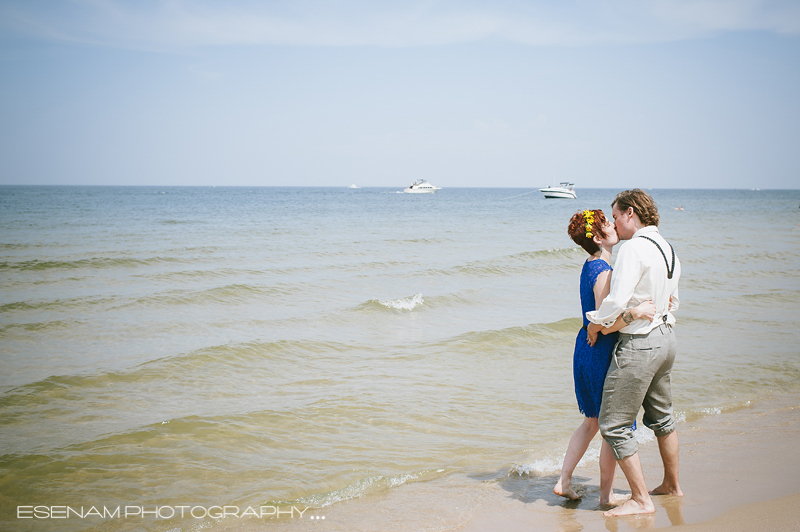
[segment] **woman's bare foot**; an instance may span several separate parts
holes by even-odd
[[[602,497],[600,500],[600,506],[616,506],[630,499],[630,494],[616,494],[612,493],[609,498],[610,499],[604,500]]]
[[[571,487],[571,484],[566,482],[562,485],[562,481],[561,478],[553,489],[553,492],[557,495],[564,497],[571,500],[577,500],[581,498]]]
[[[649,492],[650,495],[665,495],[684,496],[679,486],[676,485],[674,486],[663,483]]]
[[[630,515],[655,513],[655,509],[651,499],[649,497],[643,502],[639,502],[633,499],[629,499],[620,505],[608,511],[604,512],[604,517],[616,517]]]

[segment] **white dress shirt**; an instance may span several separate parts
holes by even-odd
[[[619,331],[630,334],[646,334],[664,322],[664,315],[667,323],[672,325],[676,322],[673,313],[679,307],[678,286],[681,270],[680,262],[676,256],[673,277],[668,279],[666,261],[672,263],[673,255],[669,244],[659,233],[656,226],[647,226],[637,231],[631,239],[621,245],[611,278],[610,292],[597,310],[586,313],[588,321],[610,327],[624,310],[635,307],[643,301],[652,300],[657,308],[653,322],[644,319],[633,321]],[[666,259],[655,244],[640,236],[645,236],[657,242],[665,254]]]

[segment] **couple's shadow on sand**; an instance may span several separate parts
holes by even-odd
[[[593,480],[587,477],[573,476],[573,487],[582,499],[570,500],[553,493],[553,488],[559,480],[559,474],[541,475],[504,470],[495,472],[472,476],[477,480],[488,482],[494,482],[504,490],[509,493],[509,497],[526,504],[530,504],[540,501],[551,507],[559,507],[567,510],[561,517],[563,530],[580,530],[585,527],[579,522],[577,509],[595,512],[606,521],[606,528],[612,532],[625,529],[652,528],[656,527],[656,515],[665,511],[671,525],[675,526],[684,524],[681,497],[663,496],[653,498],[656,509],[656,514],[606,518],[601,513],[613,507],[599,504],[600,487],[595,484],[588,484]],[[617,494],[630,495],[628,490],[614,490]]]

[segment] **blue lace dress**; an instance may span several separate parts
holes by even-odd
[[[602,398],[605,377],[609,367],[613,349],[617,341],[618,333],[613,333],[608,335],[598,334],[598,340],[593,347],[587,344],[587,331],[581,328],[576,339],[573,361],[573,367],[575,390],[578,405],[581,413],[588,417],[598,417]],[[603,260],[597,259],[584,263],[580,279],[580,293],[584,328],[590,323],[586,317],[586,312],[595,310],[595,299],[593,289],[598,276],[602,272],[612,269],[610,265]]]

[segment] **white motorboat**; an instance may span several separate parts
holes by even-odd
[[[546,198],[576,199],[576,194],[573,188],[574,183],[565,182],[561,182],[559,187],[555,187],[551,186],[540,190]]]
[[[356,189],[360,188],[360,187],[354,184],[351,184],[348,188],[352,189]]]
[[[409,186],[404,189],[404,193],[433,193],[441,189],[441,187],[437,187],[429,183],[425,180],[417,180]]]

